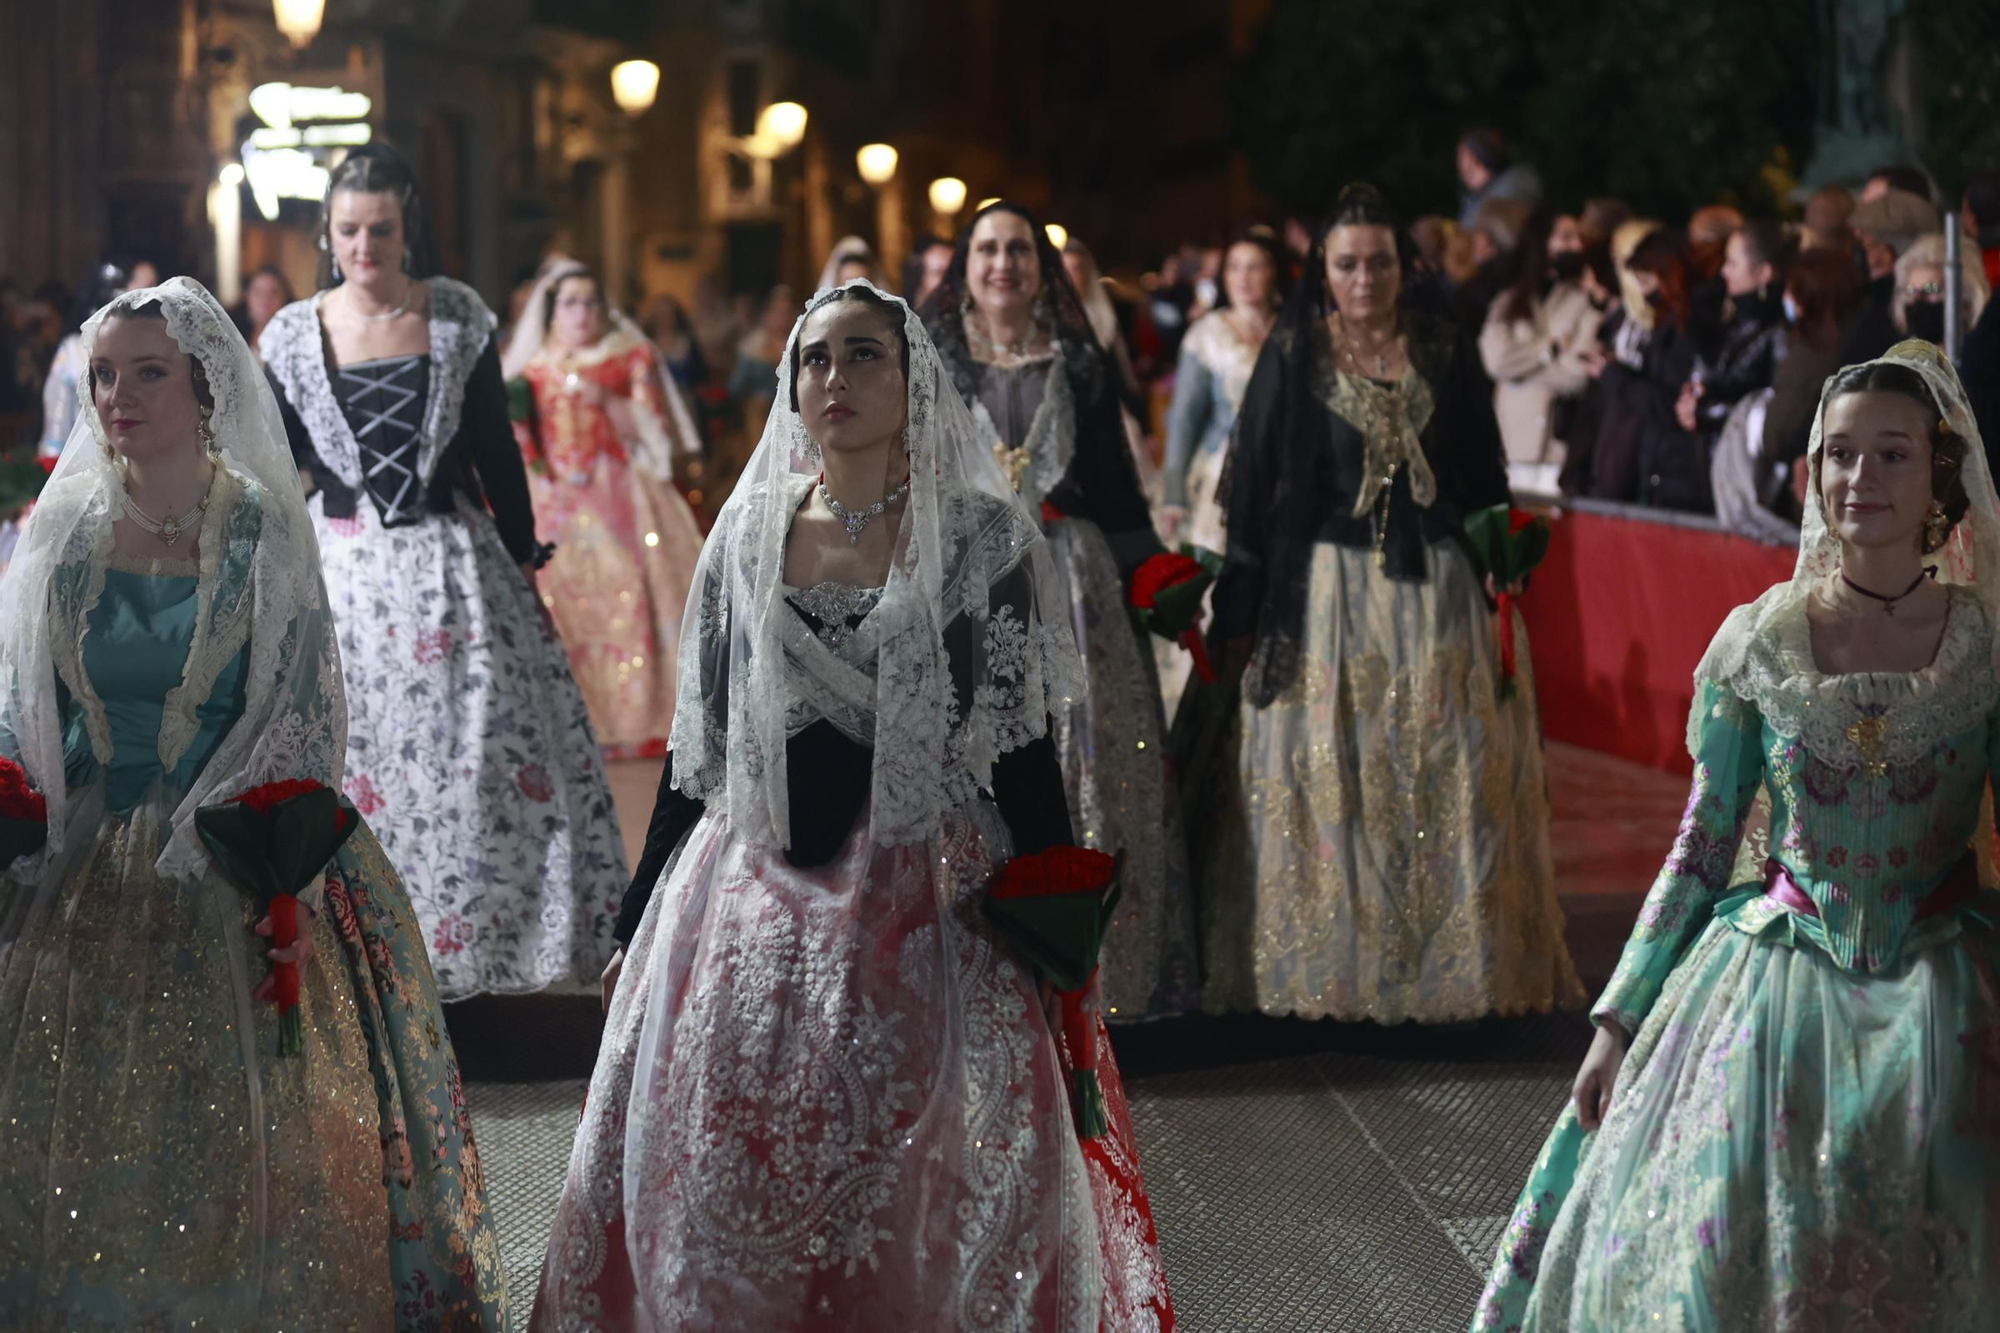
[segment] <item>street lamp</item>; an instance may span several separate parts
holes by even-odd
[[[795,147],[803,140],[808,119],[808,111],[800,103],[786,101],[769,104],[760,114],[756,128],[756,137],[766,139],[777,145],[780,153]]]
[[[321,28],[324,16],[325,0],[272,0],[276,26],[291,42],[295,48],[303,49],[309,46]]]
[[[946,176],[933,180],[928,189],[928,199],[934,211],[947,217],[956,215],[963,208],[967,195],[967,187],[964,181],[955,177]]]
[[[1068,233],[1065,227],[1054,223],[1047,223],[1045,227],[1045,233],[1052,246],[1060,253],[1064,250],[1068,237]]]
[[[894,177],[899,159],[898,151],[891,145],[884,143],[871,143],[860,148],[856,155],[857,170],[863,181],[872,186],[881,186],[886,184]]]
[[[644,114],[655,103],[661,76],[660,66],[649,60],[627,60],[614,66],[611,71],[612,92],[616,104],[632,119]]]

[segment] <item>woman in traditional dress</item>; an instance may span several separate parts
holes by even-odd
[[[881,262],[871,246],[861,236],[849,235],[837,242],[829,254],[821,272],[817,290],[825,290],[863,277],[879,287],[886,287],[887,281]]]
[[[1934,345],[1913,340],[1828,380],[1809,446],[1810,486],[1795,576],[1728,616],[1698,668],[1687,736],[1696,778],[1677,839],[1593,1019],[1599,1029],[1566,1108],[1537,1163],[1501,1243],[1474,1330],[1670,1329],[1738,1333],[1991,1328],[2000,1300],[2000,1027],[1994,897],[1980,892],[1971,846],[2000,743],[1995,627],[2000,510],[1975,422],[1953,369]],[[1744,837],[1752,806],[1768,807],[1768,839]]]
[[[270,389],[224,309],[192,279],[123,294],[83,327],[86,373],[79,421],[0,590],[0,748],[46,801],[47,841],[0,877],[0,1124],[0,1325],[15,1329],[502,1329],[506,1314],[498,1254],[459,1076],[416,922],[393,867],[363,823],[306,890],[297,945],[272,950],[270,916],[210,858],[194,815],[273,781],[310,780],[338,790],[346,746],[342,680],[310,523]],[[302,1051],[283,1058],[266,958],[301,966]]]
[[[538,544],[523,459],[510,427],[492,315],[471,289],[433,273],[415,180],[399,156],[379,143],[355,150],[332,175],[325,204],[326,289],[279,312],[260,340],[296,457],[315,485],[310,507],[321,547],[351,708],[346,792],[375,826],[417,906],[445,998],[527,991],[597,976],[607,959],[626,865],[605,774],[582,697],[533,584],[547,550]]]
[[[673,715],[676,650],[687,590],[703,542],[695,517],[673,481],[675,459],[699,457],[699,433],[656,349],[621,311],[607,305],[600,282],[586,266],[567,260],[549,268],[530,297],[502,364],[508,381],[525,380],[528,398],[516,424],[535,512],[557,549],[537,577],[608,758],[663,754]]]
[[[1182,342],[1166,424],[1165,501],[1164,525],[1170,535],[1182,535],[1193,544],[1221,553],[1225,546],[1225,515],[1216,495],[1229,442],[1250,375],[1282,303],[1284,267],[1276,236],[1267,226],[1247,228],[1232,241],[1224,257],[1220,301],[1216,309],[1196,321]]]
[[[724,1333],[854,1333],[917,1328],[1083,1333],[1171,1329],[1172,1315],[1115,1063],[1102,1021],[1091,1024],[1111,1129],[1080,1144],[1067,1101],[1067,1048],[1054,1041],[1032,978],[983,917],[981,900],[1003,864],[1072,840],[1049,715],[1078,684],[1057,578],[1043,539],[967,414],[921,324],[904,304],[861,281],[819,295],[792,334],[784,387],[759,450],[708,539],[687,624],[673,753],[624,920],[631,944],[607,982],[610,1015],[551,1242],[534,1328],[702,1328]]]
[[[1518,622],[1519,676],[1511,698],[1504,696],[1494,613],[1466,546],[1465,517],[1510,499],[1491,395],[1469,338],[1403,303],[1408,247],[1394,216],[1371,187],[1351,185],[1318,231],[1304,281],[1258,360],[1239,415],[1230,482],[1227,565],[1213,592],[1217,654],[1242,691],[1196,779],[1208,824],[1190,835],[1201,850],[1207,1006],[1349,1020],[1450,1022],[1549,1009],[1582,998],[1557,907],[1533,675]]]
[[[1124,893],[1104,953],[1102,984],[1108,1015],[1125,1021],[1187,1012],[1198,1000],[1197,958],[1183,834],[1166,746],[1160,687],[1150,644],[1129,611],[1128,586],[1135,571],[1161,548],[1120,422],[1113,372],[1040,222],[1019,206],[1002,200],[983,208],[962,235],[945,278],[923,309],[926,323],[978,430],[1045,528],[1084,665],[1084,690],[1055,714],[1070,806],[1084,845],[1124,856]]]

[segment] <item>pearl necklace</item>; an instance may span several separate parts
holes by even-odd
[[[408,311],[414,291],[415,282],[406,282],[406,291],[401,303],[394,309],[384,314],[368,314],[358,311],[352,299],[351,288],[342,285],[343,302],[354,318],[369,322],[388,322],[400,317]]]
[[[998,361],[1003,358],[1015,362],[1024,362],[1035,358],[1037,354],[1045,349],[1046,335],[1038,322],[1031,325],[1027,333],[1017,343],[1001,344],[984,335],[968,317],[963,326],[970,341],[986,351]]]
[[[171,513],[163,520],[156,520],[139,508],[128,493],[123,500],[124,513],[140,528],[158,537],[171,549],[190,528],[197,525],[208,509],[208,499],[205,494],[192,509],[175,518]]]
[[[849,510],[833,497],[826,485],[822,471],[817,483],[818,493],[831,512],[843,523],[851,545],[857,545],[868,523],[885,512],[888,507],[902,499],[908,493],[912,479],[908,475],[901,484],[879,500],[859,510]]]

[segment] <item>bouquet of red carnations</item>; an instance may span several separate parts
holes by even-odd
[[[1520,509],[1499,505],[1473,512],[1466,520],[1465,530],[1475,561],[1492,579],[1496,592],[1502,679],[1500,698],[1511,699],[1516,691],[1516,648],[1513,621],[1516,595],[1508,589],[1523,582],[1547,555],[1551,534],[1547,520]]]
[[[359,823],[359,815],[337,792],[312,779],[267,783],[220,804],[201,808],[195,816],[198,833],[224,872],[259,903],[271,919],[273,948],[289,948],[298,941],[299,891],[320,875]],[[299,1010],[300,976],[298,964],[273,962],[271,971],[280,1017],[280,1055],[300,1055],[303,1045],[303,1017]]]
[[[1148,630],[1181,643],[1191,655],[1197,676],[1203,683],[1214,683],[1217,678],[1200,629],[1203,597],[1221,572],[1224,557],[1203,548],[1185,545],[1177,552],[1161,552],[1148,558],[1134,574],[1128,600]]]
[[[1107,1112],[1097,1072],[1096,1014],[1084,1004],[1095,977],[1103,938],[1121,891],[1117,888],[1118,858],[1075,846],[1062,846],[1008,861],[987,894],[984,911],[1010,945],[1055,986],[1062,1008],[1061,1027],[1073,1061],[1072,1100],[1080,1139],[1096,1138],[1108,1129]]]
[[[38,851],[46,844],[48,827],[46,798],[31,787],[25,772],[18,763],[0,756],[0,866],[8,865],[20,857]]]

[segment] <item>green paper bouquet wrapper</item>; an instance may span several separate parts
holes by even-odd
[[[1069,845],[1010,860],[984,899],[984,913],[1011,947],[1055,986],[1062,1007],[1061,1024],[1073,1063],[1071,1098],[1079,1139],[1092,1139],[1108,1131],[1108,1115],[1098,1075],[1095,1013],[1084,1004],[1097,972],[1102,943],[1119,896],[1117,857]]]

